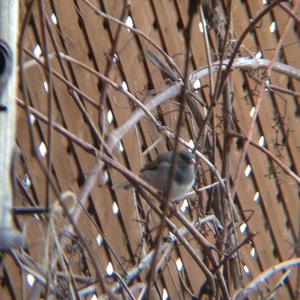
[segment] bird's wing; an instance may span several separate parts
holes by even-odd
[[[157,159],[146,164],[142,167],[141,172],[145,171],[146,170],[153,170],[158,168],[160,164],[165,163],[171,163],[172,157],[172,151],[165,153],[158,156]]]

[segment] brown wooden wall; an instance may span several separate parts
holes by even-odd
[[[34,2],[31,10],[28,1],[20,1],[20,39],[19,50],[24,55],[19,61],[18,112],[16,141],[21,151],[17,166],[16,207],[50,208],[51,213],[14,214],[16,226],[25,234],[26,248],[2,255],[0,299],[38,299],[51,295],[58,299],[66,299],[82,292],[83,287],[95,287],[83,300],[106,294],[98,279],[95,262],[109,290],[119,281],[115,278],[106,276],[109,263],[123,279],[153,249],[160,218],[149,206],[140,194],[111,187],[124,181],[124,176],[110,164],[103,164],[108,181],[103,184],[103,171],[95,175],[95,170],[102,162],[100,155],[86,149],[99,149],[107,154],[104,142],[109,143],[112,134],[133,116],[138,106],[121,91],[125,89],[145,104],[154,97],[160,95],[174,83],[150,61],[147,51],[150,50],[166,64],[166,59],[142,36],[122,27],[118,33],[118,24],[96,13],[96,9],[118,19],[131,23],[170,56],[184,75],[189,0],[132,0],[131,5],[124,10],[124,0],[47,0]],[[215,276],[218,272],[206,253],[211,252],[217,263],[229,254],[228,261],[218,269],[225,280],[230,296],[270,267],[299,255],[299,182],[284,171],[269,155],[250,145],[245,158],[236,188],[235,204],[242,218],[236,222],[229,216],[223,220],[214,205],[225,206],[216,200],[229,201],[221,188],[213,188],[190,197],[188,208],[182,213],[182,202],[176,207],[190,222],[211,215],[217,215],[231,237],[234,227],[237,240],[232,246],[227,238],[225,245],[221,242],[225,235],[209,223],[196,229],[218,250],[205,250],[192,233],[185,236],[195,254],[202,259]],[[241,153],[241,140],[231,136],[224,126],[227,117],[230,131],[244,135],[248,134],[252,119],[253,108],[261,98],[259,114],[253,128],[252,140],[268,149],[290,171],[300,174],[299,74],[294,76],[273,71],[269,78],[264,70],[240,69],[233,68],[228,77],[228,83],[213,109],[213,113],[197,146],[200,151],[209,159],[221,176],[228,176],[227,185],[231,193]],[[144,163],[173,148],[174,138],[165,136],[164,125],[175,134],[182,97],[172,97],[151,112],[162,127],[156,127],[148,116],[144,116],[128,130],[112,153],[113,160],[137,174]],[[283,37],[290,15],[281,7],[277,6],[268,12],[246,36],[237,56],[271,59],[282,36],[283,42],[277,61],[299,69],[299,24],[293,24]],[[206,279],[204,273],[189,252],[179,241],[174,245],[155,281],[152,299],[191,299],[191,294],[197,297]],[[209,76],[201,78],[201,89],[195,90],[199,101],[188,95],[179,137],[188,142],[196,140],[212,101]],[[272,1],[248,0],[232,0],[230,29],[227,37],[225,59],[230,58],[237,42],[247,27]],[[275,291],[274,299],[297,299],[299,280],[296,267],[283,281],[281,271],[260,285],[261,296],[269,297],[282,279],[283,285]],[[199,7],[192,23],[188,74],[208,65],[204,36],[199,27]],[[218,44],[222,38],[212,23],[208,32],[209,49],[212,61],[218,60],[221,54]],[[206,163],[200,160],[198,166],[198,189],[218,181]],[[31,111],[29,121],[24,104],[26,100],[30,107],[66,130],[65,134],[50,127]],[[137,300],[140,292],[139,284],[147,282],[148,267],[128,284]],[[99,129],[99,102],[104,90],[104,81],[99,78],[98,73],[105,75],[117,86],[106,85],[107,94],[102,107],[102,130]],[[229,1],[223,1],[210,20],[208,12],[204,11],[207,23],[223,13],[226,20]],[[76,232],[59,204],[59,195],[66,205],[80,235]],[[176,216],[170,215],[170,220],[179,228],[185,227]],[[225,99],[233,104],[231,115],[225,114]],[[90,69],[57,55],[58,52],[66,54]],[[164,232],[163,247],[173,245],[166,239],[170,231],[166,228]],[[33,57],[41,58],[47,52],[49,59],[38,64]],[[283,4],[291,10],[299,1],[293,0]],[[116,54],[109,68],[112,50],[116,45]],[[220,298],[219,278],[214,298]],[[68,135],[68,131],[81,140],[77,143]],[[126,298],[128,294],[123,290],[115,295]],[[206,210],[208,201],[214,202],[213,209]],[[32,144],[40,155],[39,159],[33,154]],[[250,175],[244,175],[247,166],[251,167]],[[30,282],[29,273],[35,277],[35,283]],[[229,253],[240,244],[238,252]],[[216,74],[213,78],[215,89],[217,78]],[[156,261],[162,262],[161,252]],[[83,197],[87,188],[89,197]],[[261,86],[267,82],[273,86]],[[180,95],[181,87],[175,94]],[[259,297],[257,292],[252,299]],[[82,207],[77,203],[82,200]]]

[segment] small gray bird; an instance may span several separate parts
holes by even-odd
[[[194,156],[191,152],[187,151],[178,151],[177,154],[175,172],[169,197],[169,199],[173,201],[180,200],[184,197],[185,194],[191,190],[194,184],[195,180],[195,163]],[[172,161],[173,151],[170,151],[159,155],[155,160],[151,162],[146,164],[141,170],[141,176],[144,180],[157,189],[165,196],[167,192],[171,168]]]
[[[175,172],[169,197],[170,201],[177,201],[182,199],[186,193],[190,191],[194,185],[195,179],[195,163],[194,156],[191,152],[187,151],[178,151],[177,154]],[[161,154],[153,161],[144,165],[140,172],[140,177],[155,188],[159,190],[162,195],[165,196],[167,192],[172,162],[173,150],[165,153]],[[123,188],[129,190],[133,188],[132,184],[128,182],[117,184],[112,186],[113,189]]]

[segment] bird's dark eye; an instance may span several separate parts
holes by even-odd
[[[193,159],[193,154],[190,152],[181,152],[180,155],[181,159],[189,163],[192,163]]]

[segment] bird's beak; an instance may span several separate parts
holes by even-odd
[[[188,164],[195,164],[196,162],[194,158],[190,158],[192,159],[189,159]]]

